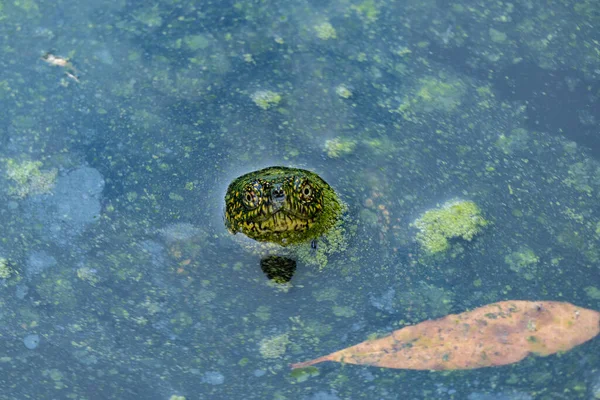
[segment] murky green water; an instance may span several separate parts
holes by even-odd
[[[600,399],[600,341],[596,338],[566,353],[495,368],[445,372],[407,371],[328,363],[311,374],[290,374],[289,363],[314,358],[413,323],[507,299],[566,301],[600,311],[600,166],[598,159],[600,41],[600,6],[593,1],[512,2],[388,2],[375,0],[190,2],[0,0],[0,399],[212,399],[475,399]],[[242,174],[272,164],[315,170],[336,190],[349,207],[344,236],[347,245],[317,266],[301,259],[290,285],[271,283],[260,270],[259,258],[235,242],[223,226],[223,197],[229,181]],[[415,240],[418,230],[412,223],[425,212],[455,199],[475,202],[488,224],[470,240],[452,239],[444,251],[432,257]]]

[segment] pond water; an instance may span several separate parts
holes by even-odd
[[[595,0],[534,2],[331,0],[265,1],[143,1],[0,0],[0,399],[468,399],[600,399],[600,338],[558,355],[531,357],[512,365],[459,371],[419,371],[330,363],[292,374],[289,364],[312,359],[413,324],[504,300],[561,301],[600,311],[600,129],[600,3]],[[277,284],[262,274],[259,256],[238,244],[223,224],[224,195],[229,183],[237,176],[274,164],[313,170],[329,183],[348,206],[341,238],[344,244],[318,262],[300,258],[290,284]],[[430,254],[419,238],[418,218],[450,201],[471,201],[488,223],[467,239],[452,238],[441,252]]]

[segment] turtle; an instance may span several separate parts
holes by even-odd
[[[280,166],[272,166],[247,173],[233,180],[228,187],[225,198],[224,223],[230,233],[248,238],[240,240],[245,247],[262,256],[261,265],[267,275],[283,275],[272,272],[280,269],[285,270],[283,282],[291,279],[290,270],[295,269],[295,259],[300,259],[304,262],[322,267],[327,263],[327,255],[345,249],[345,229],[342,224],[347,207],[328,183],[314,172],[303,169]]]

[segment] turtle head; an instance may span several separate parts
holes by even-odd
[[[237,178],[229,185],[225,198],[225,223],[230,232],[235,233],[240,232],[257,241],[278,243],[283,246],[308,241],[320,236],[334,224],[341,212],[341,206],[336,194],[330,186],[316,174],[306,170],[283,167],[270,167],[249,173]]]

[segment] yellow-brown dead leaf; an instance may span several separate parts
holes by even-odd
[[[452,314],[436,320],[430,320],[395,331],[387,337],[366,341],[320,358],[291,365],[292,368],[302,368],[326,361],[330,361],[390,368],[424,370],[444,370],[467,369],[504,365],[520,361],[530,354],[545,356],[561,351],[567,351],[598,335],[600,328],[600,312],[578,307],[569,303],[549,301],[504,301],[491,304],[460,314]]]

